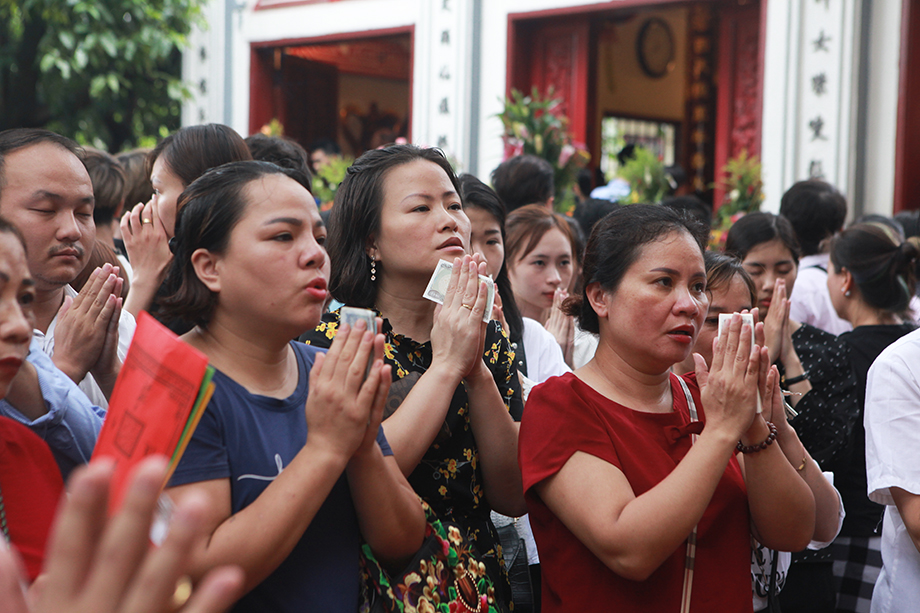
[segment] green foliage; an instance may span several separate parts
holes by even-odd
[[[180,103],[190,93],[180,80],[181,52],[193,25],[201,22],[201,8],[206,0],[0,0],[0,129],[15,127],[46,127],[81,141],[115,151],[154,141],[180,126]]]
[[[751,156],[744,149],[738,156],[729,160],[723,168],[724,179],[721,186],[725,192],[724,200],[717,212],[717,227],[729,227],[740,216],[747,213],[759,211],[764,198],[762,190],[763,186],[761,174],[762,166],[758,156]]]
[[[567,130],[568,119],[559,113],[560,99],[553,98],[553,89],[549,89],[544,98],[534,86],[531,95],[525,97],[519,90],[512,90],[511,98],[504,99],[504,110],[498,115],[503,125],[504,159],[524,154],[535,155],[546,160],[553,166],[556,195],[555,201],[557,210],[566,211],[574,206],[574,197],[571,188],[576,179],[577,171],[585,166],[591,157],[583,144],[574,142]]]
[[[618,175],[629,183],[632,190],[628,199],[628,203],[657,203],[668,194],[670,187],[663,163],[651,150],[637,146],[634,150],[634,157],[619,169]]]
[[[328,165],[319,170],[313,179],[312,186],[313,195],[320,200],[321,203],[330,203],[334,201],[335,194],[339,186],[344,179],[348,168],[352,165],[355,159],[348,157],[332,156]]]
[[[731,226],[745,214],[759,211],[764,198],[762,176],[762,165],[757,155],[750,156],[745,149],[738,156],[729,160],[722,170],[724,177],[720,186],[714,183],[711,187],[721,187],[725,193],[722,203],[716,212],[711,241],[711,248],[722,249]]]

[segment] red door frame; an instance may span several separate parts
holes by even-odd
[[[718,72],[718,84],[716,116],[716,130],[714,160],[714,168],[716,172],[715,188],[713,200],[714,210],[721,206],[724,195],[719,175],[730,158],[740,153],[732,140],[732,130],[735,125],[735,102],[733,95],[739,68],[736,64],[737,23],[732,13],[738,8],[733,6],[729,11],[729,19],[725,19],[720,26]],[[756,108],[760,119],[760,127],[756,146],[747,154],[760,156],[762,144],[763,90],[767,12],[767,0],[760,0],[760,15],[757,66]]]
[[[901,43],[899,66],[899,78],[894,178],[893,209],[894,213],[907,209],[920,209],[920,177],[916,171],[920,164],[920,113],[913,111],[920,94],[920,33],[920,3],[916,0],[902,0]]]
[[[275,70],[273,53],[267,51],[284,47],[347,41],[353,41],[408,34],[410,39],[409,101],[407,128],[408,139],[411,143],[413,97],[414,93],[414,25],[391,28],[332,34],[316,37],[283,39],[250,43],[250,87],[249,130],[250,134],[257,132],[261,127],[271,121],[274,115],[270,96],[266,97],[258,92],[268,92],[272,90]]]
[[[596,4],[572,7],[565,7],[527,12],[509,13],[507,27],[506,80],[506,96],[510,97],[512,89],[520,89],[522,83],[529,83],[531,78],[527,59],[530,55],[518,39],[519,27],[529,21],[551,18],[562,18],[560,25],[566,25],[565,18],[569,18],[568,25],[580,24],[590,26],[589,18],[591,14],[608,13],[630,8],[660,5],[675,4],[674,0],[623,0],[614,7],[600,7]],[[587,93],[587,105],[570,105],[569,127],[575,140],[585,143],[591,148],[597,145],[593,133],[595,129],[595,96],[589,66],[593,67],[593,59],[590,53],[590,47],[595,43],[592,39],[577,42],[578,64],[573,85],[573,89]]]

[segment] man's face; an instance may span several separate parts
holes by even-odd
[[[330,163],[330,158],[323,149],[318,149],[311,152],[310,157],[314,172],[318,172]]]
[[[85,266],[91,253],[95,238],[95,226],[93,220],[94,197],[90,178],[82,162],[68,150],[54,143],[43,142],[16,150],[4,156],[3,183],[0,189],[0,214],[19,228],[25,238],[29,268],[39,290],[51,290],[70,283]]]

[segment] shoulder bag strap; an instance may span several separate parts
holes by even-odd
[[[685,559],[685,564],[680,613],[689,613],[695,560],[697,533],[697,528],[695,525],[687,540],[687,551]],[[685,396],[689,410],[691,422],[699,421],[697,412],[693,398],[687,385],[683,378],[678,376],[678,380],[681,386]],[[691,438],[692,443],[695,443],[698,435],[692,433]]]

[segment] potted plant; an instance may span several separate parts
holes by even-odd
[[[567,131],[568,119],[560,113],[561,99],[553,97],[553,89],[549,89],[545,97],[534,87],[530,95],[526,96],[518,90],[512,90],[511,97],[503,100],[504,108],[498,115],[503,125],[504,160],[523,154],[531,154],[545,159],[553,166],[556,194],[555,203],[558,210],[566,212],[574,208],[574,195],[571,188],[576,179],[577,171],[591,159],[584,144],[575,142]]]

